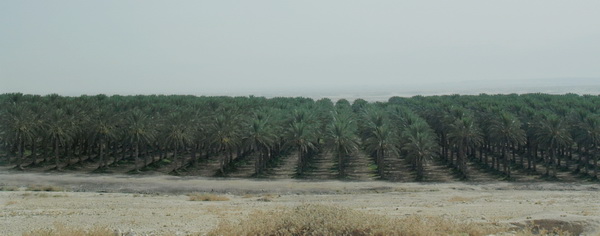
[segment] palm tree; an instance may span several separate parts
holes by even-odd
[[[233,160],[233,155],[236,150],[240,145],[240,135],[238,127],[237,129],[238,120],[235,115],[222,112],[215,117],[209,129],[210,129],[209,133],[211,136],[211,142],[215,147],[219,151],[224,151],[225,155],[221,157],[220,162],[220,173],[225,174],[224,168],[226,164]]]
[[[277,137],[274,132],[274,128],[269,121],[270,120],[268,116],[263,114],[258,113],[250,120],[246,126],[247,128],[246,141],[248,146],[257,153],[255,163],[255,175],[258,176],[266,165],[266,161],[268,160],[271,153],[271,149],[275,143],[277,139]]]
[[[363,123],[361,129],[362,130],[361,134],[363,145],[366,151],[375,157],[378,172],[380,177],[384,178],[385,169],[384,166],[384,160],[386,156],[399,154],[396,145],[398,142],[397,137],[390,125],[390,121],[386,118],[381,110],[371,109],[365,109],[363,115]]]
[[[597,168],[598,156],[598,147],[600,144],[600,115],[589,115],[583,119],[583,121],[579,124],[580,130],[578,137],[577,137],[584,146],[586,150],[588,156],[586,157],[584,165],[585,165],[586,173],[589,165],[589,157],[592,157],[593,163],[593,178],[597,178],[598,166]]]
[[[402,132],[402,136],[405,141],[402,147],[402,150],[406,151],[409,158],[414,164],[416,166],[417,174],[417,180],[422,180],[424,177],[424,164],[427,159],[430,159],[437,155],[437,151],[439,148],[434,131],[429,126],[425,121],[419,120],[410,125]]]
[[[24,154],[26,142],[33,141],[39,131],[40,125],[35,118],[36,115],[22,105],[13,104],[8,107],[5,113],[0,113],[0,132],[2,132],[5,140],[8,144],[8,146],[17,147],[17,152],[18,154],[16,168],[22,170],[23,168]]]
[[[54,109],[46,119],[44,128],[45,132],[53,146],[55,161],[55,165],[57,170],[61,170],[60,166],[59,157],[59,149],[60,145],[65,146],[67,145],[67,142],[71,141],[72,137],[74,133],[73,127],[73,122],[66,115],[62,109]],[[68,167],[71,163],[67,163]],[[69,155],[66,152],[65,155]]]
[[[307,121],[301,121],[299,122],[293,121],[288,127],[285,133],[284,139],[287,141],[286,145],[294,146],[298,151],[298,166],[297,170],[298,174],[302,174],[307,164],[308,153],[317,149],[315,132],[308,123]]]
[[[504,171],[507,175],[507,179],[511,177],[510,161],[510,157],[507,153],[507,149],[509,145],[513,145],[512,146],[524,144],[526,139],[525,132],[521,127],[521,122],[513,115],[507,112],[502,112],[497,119],[493,120],[489,128],[490,130],[490,134],[495,141],[500,145],[501,149],[502,157],[504,161]]]
[[[469,149],[469,148],[473,148],[481,143],[482,139],[482,135],[479,129],[470,116],[464,116],[455,120],[455,122],[450,125],[450,130],[448,136],[450,143],[454,144],[457,150],[457,163],[459,171],[461,172],[464,178],[468,178],[467,167],[467,159],[466,155]]]
[[[173,148],[173,157],[175,164],[175,168],[172,170],[176,171],[180,168],[183,168],[185,165],[185,158],[181,156],[181,162],[180,166],[177,166],[178,151],[184,148],[192,143],[193,139],[193,132],[192,128],[187,121],[177,116],[172,116],[169,120],[170,124],[167,124],[166,131],[166,136],[164,140],[167,147]]]
[[[139,163],[139,157],[141,145],[146,145],[150,144],[155,137],[155,130],[151,128],[151,122],[149,116],[137,109],[135,109],[127,116],[125,121],[126,127],[126,139],[133,145],[134,157],[134,166],[136,172],[140,172]]]
[[[549,169],[553,169],[553,176],[556,177],[556,172],[558,167],[557,154],[558,148],[565,147],[573,142],[570,134],[568,125],[566,120],[553,114],[548,114],[546,118],[538,123],[537,131],[536,135],[539,143],[543,145],[549,153],[549,157],[545,158],[546,168],[546,175],[549,175]]]
[[[358,146],[358,138],[356,134],[357,129],[349,113],[345,113],[335,113],[333,116],[333,121],[328,128],[328,141],[329,145],[333,147],[334,152],[338,161],[338,165],[339,175],[344,178],[345,175],[345,167],[348,154],[349,155],[353,152],[357,150]]]
[[[192,135],[191,154],[192,162],[194,167],[197,167],[198,160],[197,153],[200,152],[200,154],[205,153],[207,158],[210,154],[209,148],[210,150],[211,141],[207,131],[210,121],[208,115],[203,111],[199,110],[199,108],[194,108],[195,112],[192,117],[188,124],[190,125],[190,130]]]
[[[98,169],[102,169],[108,167],[108,160],[104,156],[104,151],[108,144],[109,143],[117,138],[117,133],[115,121],[115,117],[107,112],[103,111],[98,111],[91,117],[95,117],[90,120],[88,127],[90,135],[90,141],[97,143],[99,147],[98,156],[99,164]]]

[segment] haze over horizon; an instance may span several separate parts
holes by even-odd
[[[600,29],[596,25],[600,20],[600,1],[565,2],[556,0],[508,1],[497,2],[471,1],[312,1],[292,2],[270,1],[176,1],[121,1],[113,0],[92,2],[72,1],[33,2],[7,0],[0,3],[0,93],[19,92],[35,94],[55,93],[73,96],[84,94],[161,94],[299,96],[350,95],[359,96],[368,95],[496,92],[500,93],[525,92],[593,93],[600,90]]]

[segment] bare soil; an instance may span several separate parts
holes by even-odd
[[[181,235],[196,233],[205,234],[225,220],[239,220],[256,210],[271,210],[308,203],[340,206],[390,217],[404,217],[413,215],[440,216],[467,222],[485,222],[518,226],[533,222],[548,227],[566,227],[573,232],[595,235],[600,223],[600,185],[584,183],[536,182],[485,182],[403,183],[380,181],[309,181],[286,179],[266,180],[225,178],[183,177],[150,174],[134,175],[63,173],[42,173],[18,172],[3,168],[0,172],[0,186],[11,186],[18,187],[17,191],[0,191],[0,235],[18,235],[36,228],[50,227],[57,223],[75,227],[107,226],[125,232],[130,231],[159,235],[171,233]],[[197,193],[210,193],[227,197],[229,201],[190,201],[186,194]],[[43,192],[27,191],[33,185],[61,187],[66,191],[59,192]]]

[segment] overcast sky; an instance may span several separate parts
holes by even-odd
[[[93,94],[189,94],[202,95],[251,93],[256,91],[305,90],[316,88],[387,86],[407,86],[417,84],[556,78],[600,78],[600,1],[513,0],[493,1],[422,1],[351,1],[347,0],[271,1],[198,1],[138,1],[116,0],[88,1],[41,1],[1,0],[0,5],[0,93],[17,92],[42,94],[55,93],[66,95]]]

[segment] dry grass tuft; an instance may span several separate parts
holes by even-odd
[[[52,192],[56,192],[65,191],[65,188],[59,186],[43,185],[32,185],[27,187],[26,191],[39,191]]]
[[[38,193],[32,193],[34,194],[27,192],[20,195],[24,198],[35,197],[41,198],[56,197],[54,198],[63,197],[69,197],[69,195],[65,194],[49,194],[44,192]]]
[[[194,194],[189,194],[189,200],[192,201],[229,201],[230,199],[224,196],[217,195],[213,194],[201,194],[198,193]]]
[[[5,203],[5,206],[13,205],[17,203],[17,201],[9,201]]]
[[[460,223],[439,217],[412,216],[401,219],[394,219],[379,215],[375,215],[340,207],[306,204],[293,208],[289,208],[276,211],[258,211],[249,215],[247,219],[237,222],[224,221],[208,235],[358,235],[467,235],[487,235],[508,230],[506,227],[492,224],[474,223]]]
[[[455,196],[451,198],[447,201],[452,202],[470,202],[474,200],[473,198],[469,198],[460,196]]]
[[[23,236],[115,236],[115,232],[109,228],[105,227],[96,226],[86,230],[77,228],[68,227],[62,224],[55,224],[53,228],[47,229],[39,229],[28,232],[23,234]]]
[[[19,189],[19,187],[15,186],[0,186],[0,191],[18,191]]]

